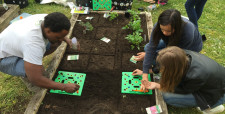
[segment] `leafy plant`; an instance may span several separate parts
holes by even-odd
[[[117,16],[118,18],[118,13],[116,12],[112,12],[109,14],[110,16],[109,20],[111,21],[115,19]]]
[[[131,34],[127,35],[125,39],[127,39],[131,44],[131,49],[133,50],[135,47],[136,45],[139,51],[140,49],[140,44],[143,40],[143,38],[141,36],[141,32],[143,32],[143,29],[141,29],[141,19],[138,14],[139,14],[139,12],[130,10],[128,10],[128,14],[129,12],[131,16],[130,18],[130,22],[121,29],[128,29],[133,31],[133,34]]]
[[[84,27],[83,33],[86,34],[87,29],[88,31],[92,31],[93,30],[93,26],[88,22],[85,23],[81,21],[80,20],[79,24]]]
[[[134,21],[130,21],[127,26],[126,24],[122,29],[130,29],[134,31],[143,32],[143,29],[141,29],[141,20],[138,20]]]
[[[130,34],[125,37],[125,39],[127,39],[131,44],[132,42],[131,46],[132,51],[135,47],[136,46],[139,51],[140,49],[140,45],[139,45],[143,40],[142,36],[141,38],[141,33],[137,31],[135,33],[134,31],[132,35]]]
[[[130,21],[133,21],[140,20],[139,13],[141,12],[138,11],[128,10],[128,12],[131,16],[130,20],[131,19]]]

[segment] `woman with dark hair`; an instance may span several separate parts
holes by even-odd
[[[159,17],[158,16],[158,21],[155,25],[152,32],[150,39],[150,41],[145,47],[145,54],[144,52],[138,53],[138,56],[136,56],[136,60],[139,61],[143,59],[144,57],[143,68],[143,80],[147,80],[148,74],[150,70],[151,73],[152,69],[152,65],[154,69],[156,55],[159,50],[164,48],[168,46],[177,46],[183,49],[186,49],[191,50],[196,52],[200,52],[202,49],[203,44],[201,36],[198,30],[193,23],[186,19],[181,17],[181,15],[179,11],[174,9],[168,9],[161,13]],[[141,87],[144,88],[143,84]]]
[[[157,64],[160,68],[161,77],[159,83],[154,82],[150,82],[144,79],[142,82],[146,89],[160,89],[163,93],[163,97],[166,103],[174,106],[181,107],[199,107],[205,113],[216,113],[224,111],[224,106],[222,105],[225,101],[225,68],[213,60],[202,54],[193,51],[187,50],[183,50],[180,48],[175,46],[171,46],[159,51],[159,52],[156,60]],[[143,71],[136,69],[136,72],[132,75],[141,75]]]

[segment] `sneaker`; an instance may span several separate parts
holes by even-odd
[[[203,114],[216,114],[224,111],[224,106],[222,105],[220,105],[214,108],[209,110],[209,109],[203,111],[202,110]],[[196,109],[201,109],[199,107]]]
[[[202,40],[203,42],[207,40],[206,36],[204,35],[202,35]]]

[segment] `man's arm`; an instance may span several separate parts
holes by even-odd
[[[64,40],[62,41],[64,41],[68,44],[71,49],[72,47],[72,43],[71,39],[70,39],[66,37],[64,37]]]
[[[78,90],[79,89],[79,85],[70,83],[71,84],[64,84],[56,82],[53,81],[45,77],[44,77],[42,73],[44,69],[42,65],[37,65],[24,61],[24,63],[25,71],[29,81],[35,85],[40,87],[49,89],[64,90],[64,91],[72,93]]]

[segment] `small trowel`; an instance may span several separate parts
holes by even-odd
[[[114,5],[109,12],[105,12],[103,16],[104,18],[108,18],[110,15],[109,14],[115,7]]]

